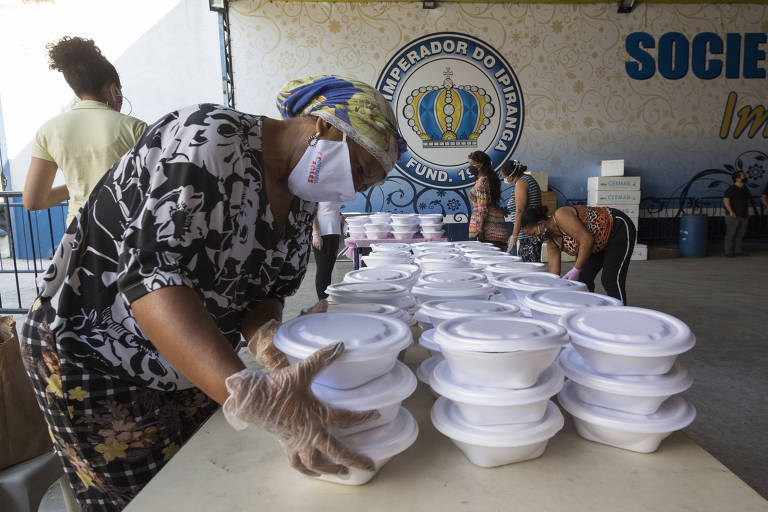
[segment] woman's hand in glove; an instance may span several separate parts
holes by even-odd
[[[577,281],[579,277],[580,273],[580,269],[573,267],[572,269],[568,271],[565,275],[561,276],[565,279]]]
[[[258,426],[277,436],[285,449],[292,467],[307,475],[316,476],[322,473],[347,475],[349,466],[374,472],[375,466],[372,460],[366,456],[353,452],[328,433],[327,427],[347,428],[378,417],[378,411],[356,412],[332,408],[319,401],[309,389],[313,378],[343,353],[343,343],[339,342],[322,349],[295,365],[272,372],[248,369],[235,373],[226,379],[226,387],[230,394],[223,407],[225,417],[234,428],[241,430],[249,424]]]
[[[513,235],[510,235],[508,239],[507,247],[507,251],[510,255],[517,256],[517,237]]]

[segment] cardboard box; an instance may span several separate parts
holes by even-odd
[[[648,260],[648,249],[647,245],[643,244],[635,244],[633,252],[630,260]]]
[[[634,220],[638,218],[640,210],[639,204],[603,204],[599,206],[613,208],[621,211]]]
[[[544,192],[548,191],[548,173],[540,171],[529,171],[525,173],[532,176],[536,181],[541,191]]]
[[[637,205],[640,203],[641,195],[641,190],[588,190],[587,204],[591,206],[603,206],[609,204],[630,204]]]
[[[603,160],[601,166],[601,176],[624,176],[624,159],[621,160]]]
[[[555,192],[546,191],[548,192],[542,192],[542,204],[547,207],[548,215],[553,215],[558,206],[557,205],[557,197]]]
[[[588,177],[588,190],[641,190],[641,177],[637,176],[602,176],[598,177]]]

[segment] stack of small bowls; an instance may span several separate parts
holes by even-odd
[[[563,290],[586,291],[587,287],[583,282],[564,279],[557,275],[546,272],[528,272],[511,274],[493,275],[489,280],[498,290],[504,300],[518,304],[521,308],[525,316],[531,316],[532,312],[525,304],[526,297],[532,292],[542,290]]]
[[[393,214],[391,217],[391,221],[392,231],[395,238],[400,240],[413,239],[419,230],[420,220],[418,214]]]
[[[564,422],[562,414],[550,398],[563,388],[563,373],[554,362],[562,346],[568,342],[567,332],[563,327],[550,323],[507,315],[503,316],[482,316],[459,318],[441,321],[435,331],[434,338],[445,360],[436,365],[430,377],[430,385],[435,392],[441,395],[432,408],[431,419],[436,429],[451,439],[473,464],[484,467],[492,467],[537,458],[544,452],[549,439],[562,429]]]
[[[695,419],[696,409],[679,394],[690,387],[692,380],[683,364],[676,361],[676,356],[694,347],[695,338],[686,324],[676,318],[661,312],[635,307],[610,306],[575,310],[560,317],[559,324],[569,330],[572,345],[561,353],[559,363],[569,380],[559,395],[560,405],[572,415],[578,434],[589,440],[637,452],[648,453],[657,450],[662,440],[675,431],[686,427]]]
[[[360,215],[356,216],[345,217],[345,221],[347,225],[348,235],[350,238],[357,239],[362,239],[366,238],[366,233],[365,226],[369,221],[368,215]]]
[[[443,228],[443,214],[420,214],[419,217],[422,236],[426,239],[440,238],[444,235]]]
[[[394,456],[411,446],[418,436],[418,426],[414,418],[400,403],[415,391],[417,383],[413,373],[403,364],[396,360],[399,353],[412,343],[410,330],[405,323],[393,317],[370,313],[341,311],[300,316],[283,324],[275,334],[274,344],[293,363],[308,357],[317,350],[340,340],[345,342],[345,350],[335,361],[316,376],[312,385],[312,391],[318,399],[334,407],[355,411],[378,410],[379,417],[346,429],[330,429],[347,448],[368,456],[374,460],[377,468],[373,472],[351,468],[346,478],[323,474],[319,479],[349,485],[359,485],[368,481]]]
[[[415,285],[419,277],[419,273],[413,270],[400,265],[394,265],[370,268],[365,268],[348,272],[344,278],[344,282],[351,283],[376,283],[380,284],[384,283],[398,285],[403,287],[410,292],[411,288]],[[412,297],[409,301],[402,300],[397,308],[403,311],[406,316],[403,320],[414,329],[417,323],[413,316],[416,309],[416,304]],[[420,335],[420,330],[413,330],[414,335]],[[371,298],[372,303],[377,299]],[[339,299],[334,298],[334,302]]]
[[[434,327],[447,320],[469,316],[476,317],[482,315],[501,315],[518,316],[519,308],[515,305],[483,300],[447,299],[442,299],[423,303],[418,312],[428,323],[429,329],[424,331],[419,338],[419,344],[429,352],[430,357],[423,361],[417,370],[417,375],[420,380],[429,386],[431,374],[437,364],[444,359],[439,346],[434,339],[436,328]]]

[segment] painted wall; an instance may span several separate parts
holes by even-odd
[[[161,115],[182,106],[199,102],[222,102],[218,26],[217,14],[209,12],[207,2],[200,0],[111,0],[58,0],[54,2],[26,3],[19,0],[1,0],[0,8],[0,96],[10,169],[11,190],[22,190],[30,157],[30,144],[38,127],[48,119],[68,109],[75,98],[60,73],[48,69],[45,45],[65,35],[75,35],[92,38],[120,73],[124,93],[132,106],[131,115],[151,123]],[[127,114],[131,107],[126,103],[122,111]]]
[[[768,30],[768,5],[664,5],[640,3],[631,14],[617,14],[615,4],[440,4],[435,10],[423,10],[420,4],[360,4],[292,3],[240,0],[232,3],[233,65],[239,110],[276,115],[273,101],[276,92],[288,79],[322,73],[338,73],[376,84],[390,59],[413,40],[438,32],[459,32],[479,39],[499,51],[516,73],[524,99],[525,119],[518,145],[510,156],[527,163],[531,170],[546,171],[561,200],[586,197],[587,176],[599,175],[601,160],[625,159],[627,174],[642,176],[644,197],[674,197],[693,176],[704,169],[747,169],[759,195],[765,181],[768,123],[760,125],[761,106],[768,106],[768,89],[765,35]],[[466,190],[428,190],[395,172],[389,181],[367,198],[360,197],[347,209],[438,211],[451,205],[457,214],[466,209]],[[695,183],[690,192],[694,195],[719,195],[731,179],[720,175]],[[730,41],[728,34],[739,34],[741,57],[717,54],[717,40]],[[748,106],[758,119],[737,135],[738,112]],[[730,130],[720,133],[730,96],[732,102]],[[641,32],[641,42],[628,54],[626,37]],[[716,69],[711,61],[723,61],[722,73],[708,78]],[[435,69],[434,83],[439,85],[445,77]],[[652,62],[655,72],[647,76]]]

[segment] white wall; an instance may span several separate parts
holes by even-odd
[[[74,95],[59,72],[48,70],[45,44],[66,35],[93,38],[104,54],[115,66],[120,74],[124,94],[134,107],[131,115],[150,123],[163,114],[185,105],[200,102],[222,102],[218,25],[218,18],[203,0],[58,0],[54,2],[24,3],[19,0],[0,0],[0,93],[11,173],[11,190],[22,190],[29,161],[30,143],[39,125],[71,106]],[[122,112],[128,113],[127,101]]]

